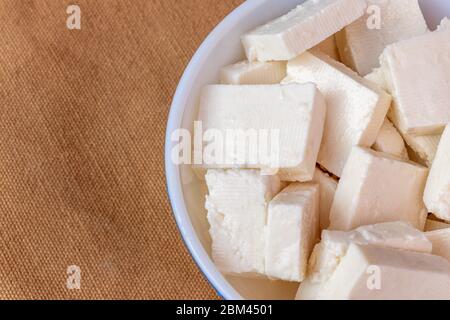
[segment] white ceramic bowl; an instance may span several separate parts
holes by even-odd
[[[247,31],[289,11],[305,0],[247,0],[224,19],[210,34],[197,51],[183,74],[174,97],[169,116],[166,134],[165,159],[167,186],[169,197],[178,226],[184,240],[192,256],[207,278],[221,296],[226,299],[293,299],[298,285],[274,281],[236,278],[222,275],[217,269],[210,258],[210,241],[204,205],[204,197],[206,193],[204,184],[196,178],[189,166],[182,165],[177,167],[171,160],[171,151],[176,143],[171,141],[171,133],[178,128],[185,128],[192,130],[193,122],[196,115],[198,98],[201,87],[207,84],[218,83],[219,71],[221,67],[243,59],[244,54],[240,41],[240,36]],[[438,0],[419,0],[431,28],[435,27],[442,17],[450,15],[450,1]]]

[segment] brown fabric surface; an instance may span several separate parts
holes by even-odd
[[[0,298],[75,299],[89,298],[158,299],[189,299],[217,297],[190,257],[178,233],[166,194],[163,159],[164,132],[171,99],[184,67],[203,39],[224,16],[242,1],[238,0],[94,0],[63,1],[47,0],[0,0]],[[78,4],[81,9],[81,30],[67,30],[66,25],[68,4]],[[70,264],[81,267],[81,290],[66,289],[67,268]]]

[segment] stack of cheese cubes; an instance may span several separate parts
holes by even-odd
[[[221,84],[205,86],[201,94],[198,119],[205,130],[214,129],[225,134],[229,130],[279,130],[277,173],[271,173],[270,163],[264,160],[242,161],[231,154],[225,154],[223,163],[205,164],[207,189],[206,206],[212,241],[212,259],[223,273],[251,277],[262,277],[299,283],[298,299],[450,299],[450,214],[450,22],[445,18],[436,31],[428,30],[417,0],[309,0],[285,15],[243,35],[242,40],[248,60],[221,68]],[[379,8],[380,25],[370,26],[372,6]]]

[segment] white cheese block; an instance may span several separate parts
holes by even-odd
[[[250,62],[246,60],[222,68],[220,72],[220,80],[222,84],[275,84],[280,83],[282,79],[286,76],[286,61],[274,62]]]
[[[450,228],[446,228],[442,229],[429,232],[425,232],[428,239],[432,242],[433,248],[433,254],[440,256],[450,261]]]
[[[377,85],[382,89],[386,91],[387,91],[387,86],[386,81],[384,77],[384,73],[382,68],[375,68],[377,69],[373,69],[373,71],[365,76],[363,77],[366,79],[372,82]]]
[[[420,164],[430,167],[435,156],[441,135],[436,135],[414,136],[406,133],[400,134],[396,128],[393,128],[399,133],[403,139],[402,143],[408,154],[409,159]],[[382,67],[375,69],[369,74],[364,77],[366,79],[381,87],[384,90],[388,90]],[[383,134],[383,130],[381,128],[378,138]],[[392,141],[399,141],[398,137]],[[400,148],[400,142],[399,144],[395,144]],[[406,142],[406,145],[403,143]]]
[[[408,153],[408,157],[413,161],[421,164],[430,168],[436,154],[437,148],[441,135],[434,135],[416,136],[405,133],[399,135],[403,136],[404,142],[408,145],[405,146]],[[388,91],[386,80],[384,77],[383,68],[377,68],[370,73],[366,76],[364,78],[378,85],[384,90]],[[397,132],[399,131],[394,127]]]
[[[267,238],[265,264],[266,274],[273,279],[278,279],[295,282],[299,282],[304,279],[306,272],[308,258],[319,236],[319,185],[310,183],[293,183],[286,188],[280,193],[269,203],[267,229]]]
[[[448,17],[444,17],[437,29],[438,31],[446,29],[450,29],[450,19]]]
[[[364,0],[311,0],[305,2],[285,15],[253,30],[242,36],[242,41],[249,61],[256,61],[288,60],[298,55],[315,46],[347,25],[362,16],[367,5]]]
[[[351,244],[347,252],[319,295],[318,299],[332,300],[450,300],[450,263],[444,258],[426,253],[422,253],[372,246],[362,246],[355,244]]]
[[[413,227],[408,223],[399,221],[395,221],[393,222],[388,222],[362,226],[350,231],[340,231],[324,230],[322,233],[322,240],[325,244],[330,243],[345,243],[347,246],[351,243],[355,243],[361,245],[372,245],[381,246],[427,253],[432,253],[432,245],[424,234],[424,233]]]
[[[361,75],[365,75],[371,72],[375,68],[379,66],[379,58],[386,46],[396,42],[426,33],[428,30],[426,22],[419,6],[418,0],[367,0],[369,6],[366,14],[358,20],[347,26],[343,30],[337,34],[338,46],[341,57],[343,62]]]
[[[402,137],[398,131],[388,119],[385,119],[384,123],[379,132],[375,142],[372,148],[376,151],[387,153],[404,159],[408,160],[408,153],[406,148],[405,143]]]
[[[313,178],[317,156],[320,146],[326,113],[326,107],[323,97],[314,84],[306,84],[270,85],[208,85],[203,90],[200,103],[199,118],[205,131],[212,129],[219,133],[224,141],[223,157],[212,163],[204,163],[203,166],[211,168],[241,168],[268,169],[280,168],[279,174],[281,179],[287,181],[309,181]],[[207,143],[203,151],[208,149]]]
[[[439,230],[443,229],[450,228],[450,224],[436,220],[432,219],[433,218],[428,218],[425,225],[425,230],[426,232],[431,231]]]
[[[427,214],[422,197],[428,173],[427,168],[414,163],[368,149],[359,147],[354,147],[344,170],[336,191],[330,214],[330,229],[347,231],[362,225],[393,221],[403,221],[408,222],[418,229],[423,230]]]
[[[346,162],[351,148],[356,145],[367,147],[371,147],[375,141],[386,115],[391,102],[390,96],[367,80],[360,77],[354,72],[340,63],[323,54],[316,52],[312,54],[307,52],[288,62],[288,76],[282,83],[297,82],[314,82],[325,97],[327,108],[327,114],[322,143],[317,162],[328,171],[339,177]]]
[[[320,229],[322,230],[328,228],[329,224],[329,216],[331,207],[337,187],[338,181],[334,178],[329,175],[318,168],[316,168],[315,173],[313,178],[313,182],[318,183],[320,187]]]
[[[405,159],[409,159],[408,147],[405,142],[401,134],[387,117],[378,135],[375,143],[372,147],[374,150],[391,154],[398,156]],[[375,68],[371,73],[367,74],[364,78],[379,86],[383,90],[387,91],[387,86],[386,82],[382,68]],[[424,164],[423,162],[419,162],[420,164]]]
[[[412,161],[419,163],[428,167],[431,167],[436,154],[439,143],[441,136],[440,134],[438,135],[414,136],[409,134],[403,134],[403,137],[409,148],[409,156]]]
[[[442,30],[428,33],[424,35],[398,42],[387,47],[381,58],[381,63],[389,92],[394,98],[393,108],[389,114],[390,119],[402,133],[414,135],[433,135],[442,133],[445,126],[450,120],[450,109],[447,104],[450,99],[450,57],[449,53],[450,39],[450,28],[442,28]]]
[[[338,266],[340,261],[345,255],[351,243],[362,245],[372,245],[428,253],[432,253],[432,244],[423,233],[415,229],[408,224],[403,222],[390,222],[360,227],[350,232],[332,231],[326,230],[322,232],[322,242],[316,245],[309,261],[308,271],[308,275],[305,281],[301,283],[296,298],[302,300],[310,300],[317,299],[321,291]]]
[[[429,211],[439,218],[450,222],[450,123],[446,128],[441,138],[435,158],[431,167],[429,176],[426,185],[424,196],[424,202]]]
[[[261,176],[259,170],[207,170],[206,181],[209,193],[206,197],[206,202],[205,206],[208,212],[207,217],[210,224],[210,233],[212,241],[212,258],[220,271],[229,274],[241,274],[251,276],[258,274],[264,274],[265,238],[265,227],[267,216],[267,210],[269,202],[280,191],[280,182],[277,176]]]
[[[317,45],[313,48],[310,50],[314,51],[318,50],[327,55],[335,60],[340,61],[339,53],[337,47],[335,35],[332,35]]]

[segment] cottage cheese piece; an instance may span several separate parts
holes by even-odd
[[[391,102],[390,96],[367,80],[360,77],[354,72],[340,63],[323,54],[315,52],[314,55],[307,52],[288,62],[288,76],[282,83],[297,82],[315,82],[325,98],[327,106],[327,114],[325,128],[321,147],[318,158],[318,163],[330,172],[339,177],[346,162],[351,148],[356,145],[367,147],[371,147],[375,141],[386,115]]]
[[[286,76],[286,61],[272,62],[250,62],[246,60],[222,68],[220,72],[220,79],[222,84],[275,84],[280,83],[282,79]]]
[[[206,197],[206,202],[205,206],[208,212],[207,218],[210,224],[210,233],[212,240],[212,257],[219,270],[225,273],[251,275],[264,274],[265,230],[268,202],[280,191],[280,182],[277,176],[261,176],[259,170],[207,170],[206,179],[209,193]]]
[[[402,133],[414,135],[434,135],[442,133],[445,126],[450,120],[450,109],[447,104],[450,99],[450,57],[448,50],[450,43],[450,28],[443,27],[440,31],[431,32],[421,36],[398,42],[387,47],[381,58],[381,62],[388,88],[394,99],[393,107],[389,115],[390,119]]]
[[[444,228],[446,229],[434,230],[436,231],[426,232],[426,234],[427,238],[432,242],[433,248],[433,254],[440,256],[450,261],[450,228]]]
[[[408,153],[405,144],[404,140],[400,134],[390,121],[387,118],[384,122],[382,127],[379,132],[375,142],[372,148],[376,151],[387,153],[404,159],[408,160]]]
[[[426,186],[424,196],[424,201],[429,211],[439,218],[450,222],[450,123],[446,128],[441,138],[436,155],[436,156],[432,165]]]
[[[327,229],[329,225],[329,216],[331,207],[337,187],[338,181],[324,172],[320,169],[316,168],[313,180],[313,182],[318,183],[320,187],[320,230]]]
[[[339,53],[337,47],[335,35],[329,37],[317,45],[313,48],[310,50],[314,51],[318,50],[327,55],[335,60],[340,61]]]
[[[308,183],[304,184],[300,183],[293,183],[276,196],[269,204],[268,215],[266,256],[265,260],[266,274],[273,279],[279,279],[287,281],[299,282],[304,279],[306,271],[308,258],[319,236],[319,185]]]
[[[335,271],[328,281],[324,289],[319,295],[319,299],[331,300],[450,300],[450,263],[444,258],[426,253],[422,253],[372,246],[363,246],[351,244]]]
[[[415,227],[423,231],[427,215],[422,198],[428,172],[427,168],[383,153],[379,153],[366,148],[354,147],[346,165],[335,195],[330,214],[330,229],[347,231],[362,225],[393,221],[403,221],[411,223]]]
[[[298,55],[315,46],[344,27],[362,16],[367,5],[364,0],[310,0],[299,6],[285,15],[253,30],[242,36],[242,41],[249,61],[255,61],[289,60]]]
[[[282,180],[289,181],[309,181],[313,178],[317,156],[321,142],[325,118],[326,108],[323,97],[314,84],[306,84],[270,85],[215,85],[206,86],[202,93],[200,104],[199,117],[205,133],[211,129],[218,131],[225,141],[224,156],[213,163],[205,163],[204,166],[212,168],[250,168],[261,169],[280,168],[279,174]],[[243,150],[235,146],[245,146],[244,153],[235,150]],[[203,155],[209,146],[205,145]],[[256,155],[251,150],[260,151]],[[251,137],[257,137],[256,143]]]
[[[299,290],[297,294],[297,299],[308,300],[316,299],[321,290],[338,266],[340,261],[345,255],[350,244],[353,243],[360,245],[373,245],[427,253],[431,253],[432,249],[432,244],[423,233],[415,229],[408,224],[403,222],[390,222],[360,227],[350,232],[332,231],[326,230],[322,232],[322,240],[320,244],[316,245],[310,259],[308,269],[308,275],[305,281],[301,283]]]
[[[450,224],[436,220],[432,219],[433,218],[428,218],[426,222],[425,229],[426,232],[439,230],[443,229],[450,228]]]
[[[369,73],[375,68],[379,66],[379,58],[386,46],[399,41],[424,34],[428,31],[427,25],[420,8],[417,0],[367,0],[369,7],[365,16],[345,27],[342,31],[337,34],[338,46],[343,62],[361,75],[365,75]],[[376,22],[380,22],[380,27],[377,28]],[[378,15],[375,8],[380,10]]]
[[[432,167],[431,166],[435,157],[441,136],[442,135],[435,135],[415,136],[407,134],[403,134],[403,139],[404,137],[406,143],[409,148],[409,156],[412,161],[419,163],[428,167]]]

